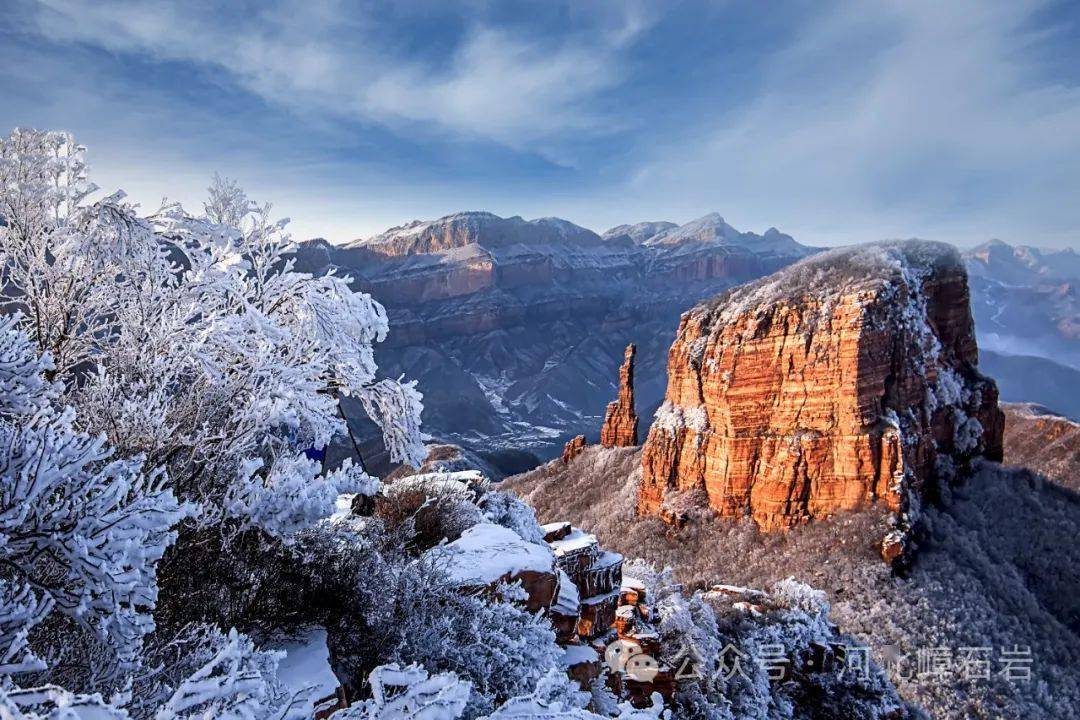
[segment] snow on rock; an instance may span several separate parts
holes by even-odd
[[[568,574],[560,568],[558,571],[559,579],[559,590],[555,603],[552,607],[553,611],[566,616],[577,616],[580,608],[580,595],[578,589]]]
[[[596,650],[586,645],[568,645],[563,650],[562,663],[564,667],[570,667],[584,663],[589,663],[596,662],[599,656]]]
[[[586,532],[578,528],[574,528],[564,537],[548,542],[557,557],[573,554],[591,548],[597,547],[598,543],[596,536]]]
[[[654,426],[668,431],[672,433],[684,429],[688,429],[700,432],[706,429],[708,420],[705,408],[700,405],[687,407],[678,405],[665,401],[657,410],[654,416]]]
[[[513,531],[503,526],[485,522],[465,530],[457,540],[428,551],[445,570],[453,581],[464,586],[493,586],[501,582],[520,582],[528,597],[526,604],[532,611],[549,607],[555,598],[558,584],[554,554],[544,545],[528,542]]]

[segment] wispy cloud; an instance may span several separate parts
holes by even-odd
[[[233,80],[259,97],[297,109],[381,123],[415,123],[414,131],[428,129],[490,139],[516,148],[555,138],[559,133],[610,129],[612,118],[599,115],[590,103],[596,95],[625,81],[620,57],[648,25],[650,15],[636,4],[596,3],[591,12],[576,17],[572,32],[538,33],[526,27],[497,26],[473,5],[464,5],[460,28],[443,51],[423,56],[395,43],[396,23],[408,22],[408,3],[403,6],[406,15],[384,23],[371,6],[324,0],[275,0],[253,13],[220,14],[181,0],[158,0],[154,2],[42,0],[31,15],[32,26],[45,37],[89,44],[115,52],[143,54],[160,59],[215,66],[227,72]],[[421,17],[428,9],[420,6],[414,11]]]
[[[947,3],[902,1],[890,3],[842,3],[804,27],[798,40],[775,55],[754,100],[716,122],[704,122],[673,144],[662,144],[636,175],[635,195],[671,201],[664,188],[677,187],[677,205],[728,206],[752,223],[781,223],[816,239],[849,241],[921,234],[972,242],[999,233],[1017,240],[1064,242],[1080,240],[1080,205],[1067,199],[1080,185],[1080,89],[1075,78],[1050,77],[1040,61],[1053,50],[1054,28],[1033,23],[1046,2],[962,0]]]
[[[964,243],[994,238],[1041,244],[1080,244],[1080,38],[1080,13],[1064,2],[1045,0],[886,0],[880,3],[779,1],[767,7],[716,2],[468,0],[462,3],[289,0],[231,4],[197,0],[13,0],[0,29],[0,60],[10,71],[0,82],[0,121],[76,129],[108,184],[119,183],[150,204],[165,193],[190,202],[213,172],[229,173],[297,219],[297,234],[347,239],[411,219],[467,208],[535,216],[556,214],[598,229],[622,222],[660,218],[683,221],[717,209],[735,226],[761,230],[773,224],[809,242],[830,243],[915,235]]]

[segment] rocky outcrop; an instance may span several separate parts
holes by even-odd
[[[601,550],[596,536],[559,520],[542,526],[545,540],[555,554],[561,584],[555,602],[548,611],[548,616],[556,630],[557,641],[564,647],[564,663],[569,675],[586,688],[607,669],[606,683],[610,690],[636,707],[649,707],[654,693],[658,692],[666,703],[674,695],[674,668],[658,660],[662,655],[659,636],[652,623],[652,611],[646,604],[646,587],[637,579],[622,576],[622,554]]]
[[[584,435],[578,435],[567,442],[564,447],[561,457],[563,464],[568,464],[583,451],[586,445],[586,440]]]
[[[1024,467],[1042,475],[1063,487],[1080,493],[1080,424],[1040,406],[1031,404],[1002,404],[1005,415],[1004,450],[1004,463]]]
[[[723,517],[751,517],[760,527],[771,531],[880,501],[897,513],[900,533],[911,525],[924,498],[978,455],[1001,459],[1003,423],[994,382],[979,374],[966,274],[958,252],[943,244],[912,241],[861,246],[820,254],[761,280],[735,289],[684,314],[668,360],[668,389],[645,444],[638,512],[661,515],[692,492],[703,493],[709,507]]]
[[[624,354],[624,360],[619,372],[619,395],[617,400],[610,403],[607,408],[600,436],[601,445],[608,448],[637,446],[638,442],[638,417],[635,409],[634,394],[634,365],[637,346],[631,343],[627,347]]]
[[[405,464],[382,476],[383,482],[392,482],[400,478],[433,473],[453,473],[474,470],[479,472],[491,481],[499,481],[506,475],[478,454],[453,443],[435,443],[426,445],[428,453],[420,467],[415,469]]]
[[[526,541],[512,530],[492,523],[480,523],[464,531],[457,540],[427,551],[444,570],[450,580],[465,589],[480,591],[493,591],[502,584],[519,583],[525,592],[524,606],[533,613],[551,607],[558,597],[559,575],[552,551],[538,544]]]

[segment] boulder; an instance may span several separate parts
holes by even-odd
[[[528,597],[525,602],[526,607],[533,612],[549,608],[555,602],[559,586],[558,573],[553,552],[546,546],[528,542],[508,528],[490,523],[481,523],[464,531],[460,538],[451,543],[428,550],[439,555],[438,559],[452,580],[466,588],[494,588],[500,583],[520,582]]]

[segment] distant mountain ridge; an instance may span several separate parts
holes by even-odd
[[[602,238],[594,232],[559,218],[541,218],[527,221],[519,216],[503,218],[489,212],[479,211],[464,211],[430,221],[417,220],[390,229],[373,237],[350,242],[342,248],[362,248],[390,256],[430,254],[474,244],[496,247],[518,244],[533,245],[568,242],[583,246],[596,245],[602,242]]]
[[[1080,370],[1080,254],[1071,249],[1045,249],[1023,245],[1013,246],[994,239],[965,252],[964,256],[972,291],[972,306],[982,348],[1010,355],[1037,355]]]
[[[714,213],[680,226],[665,221],[619,226],[600,234],[558,218],[503,218],[488,212],[459,212],[435,220],[411,222],[339,247],[320,240],[303,244],[298,254],[299,268],[316,273],[334,267],[353,276],[357,287],[369,291],[387,307],[391,322],[391,335],[379,350],[380,367],[417,379],[426,397],[425,427],[438,437],[476,449],[529,446],[548,456],[570,435],[595,432],[599,418],[617,390],[617,370],[627,343],[638,344],[638,411],[648,420],[664,391],[664,360],[681,312],[731,286],[761,277],[817,251],[772,228],[763,235],[738,231]]]
[[[392,332],[378,352],[382,367],[417,378],[426,396],[425,426],[436,436],[475,449],[526,447],[550,457],[570,435],[595,433],[607,402],[615,398],[617,370],[627,343],[637,344],[638,413],[645,433],[664,392],[666,357],[680,313],[733,286],[762,277],[817,251],[772,228],[761,234],[739,231],[714,212],[685,224],[657,221],[618,225],[600,234],[560,218],[504,218],[489,212],[467,211],[432,220],[416,220],[343,246],[317,240],[302,244],[298,256],[299,268],[318,273],[334,267],[355,277],[355,286],[371,292],[388,308]],[[1070,250],[1048,250],[993,241],[964,252],[978,341],[1005,400],[1040,402],[1075,417],[1080,400],[1075,392],[1032,386],[1036,380],[1051,380],[1042,367],[1053,363],[1059,377],[1080,366],[1080,305],[1075,294],[1080,281],[1080,255]]]

